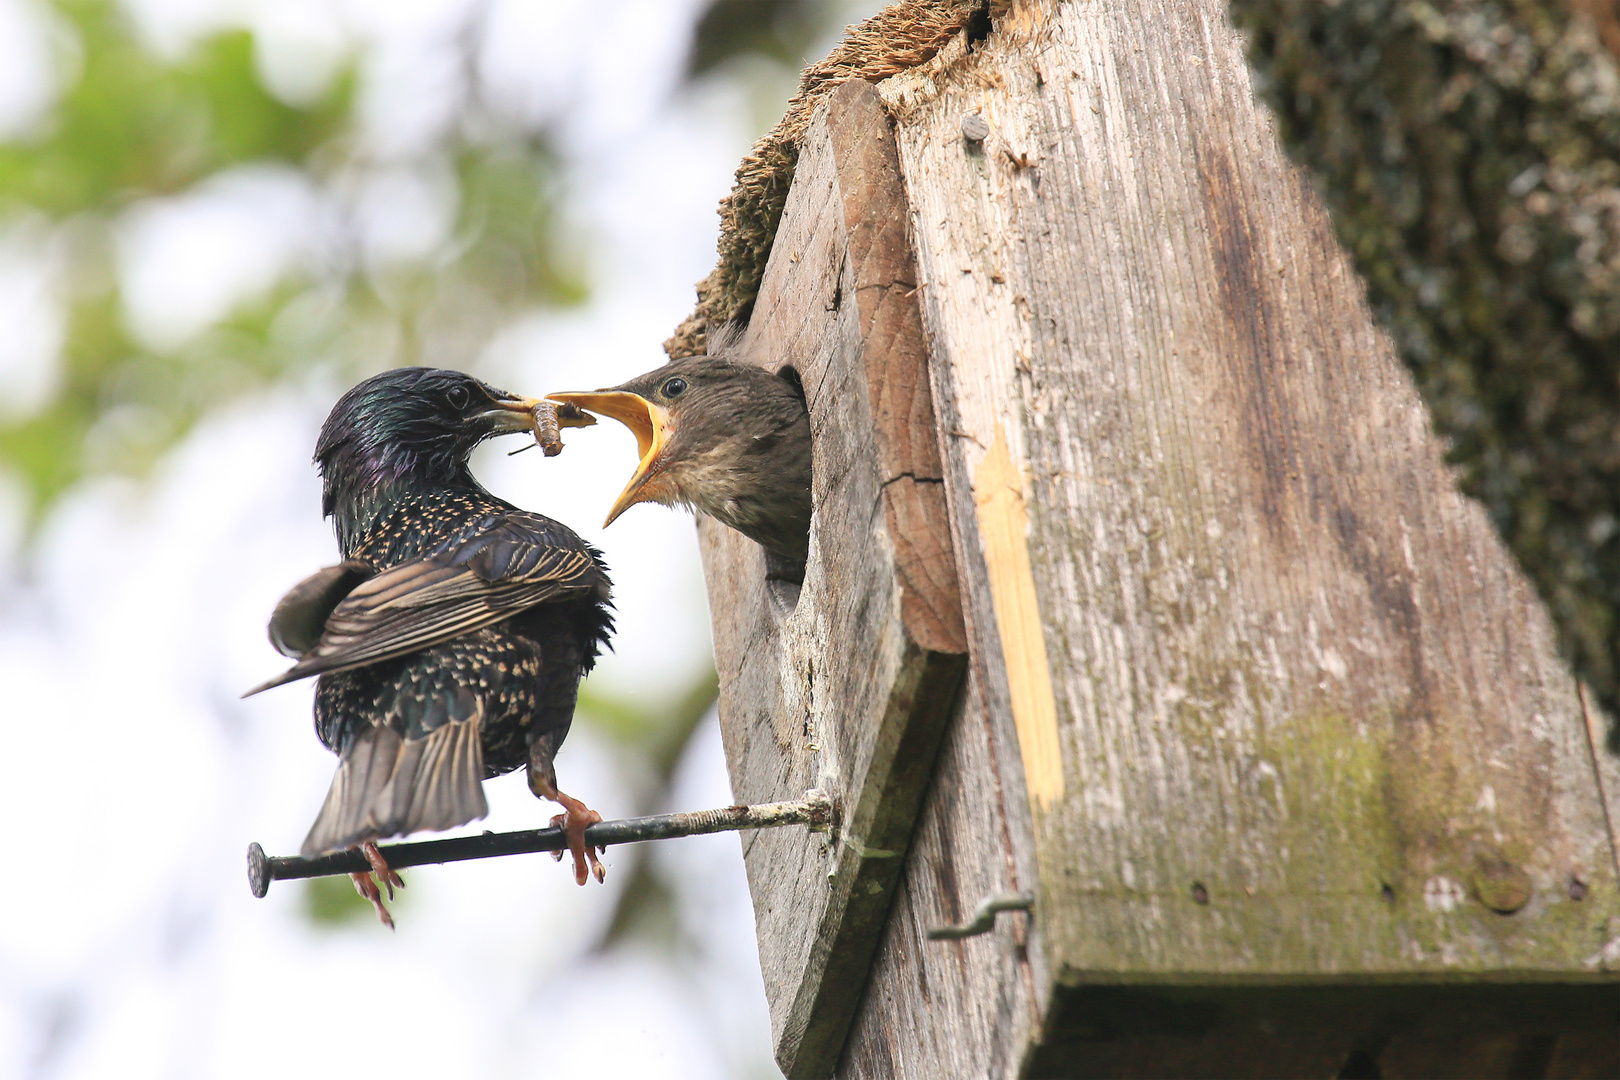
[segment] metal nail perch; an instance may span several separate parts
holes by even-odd
[[[931,940],[956,940],[980,935],[989,931],[993,927],[997,913],[1012,910],[1029,910],[1033,907],[1034,897],[1031,893],[1007,893],[986,897],[978,906],[971,921],[961,926],[942,926],[929,929],[926,936]]]
[[[585,843],[597,847],[726,831],[805,825],[816,831],[833,825],[834,801],[822,791],[812,790],[802,800],[607,821],[586,828]],[[535,852],[559,852],[567,849],[567,837],[559,827],[379,846],[380,851],[392,869]],[[271,881],[363,872],[372,869],[361,853],[354,849],[313,858],[267,856],[257,842],[250,844],[247,857],[250,887],[255,897],[265,897]]]

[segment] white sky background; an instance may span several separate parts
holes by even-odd
[[[369,920],[331,931],[302,917],[298,884],[277,883],[262,902],[249,896],[242,854],[251,839],[277,854],[297,850],[336,764],[312,734],[309,682],[238,702],[239,692],[285,666],[264,639],[265,617],[285,587],[336,557],[309,457],[321,419],[343,387],[314,382],[241,403],[203,423],[145,483],[106,479],[83,483],[55,507],[31,557],[21,555],[17,486],[0,474],[0,689],[7,745],[0,763],[0,819],[8,824],[0,903],[0,1078],[206,1078],[322,1076],[700,1078],[774,1075],[748,897],[734,833],[662,844],[698,954],[581,956],[609,914],[624,862],[609,849],[607,886],[574,887],[569,864],[524,856],[413,871],[394,935]],[[713,266],[717,204],[762,120],[744,87],[724,79],[676,92],[697,0],[568,3],[494,0],[480,57],[484,82],[507,106],[554,122],[567,174],[565,217],[591,250],[589,306],[521,320],[469,364],[498,386],[530,394],[609,385],[664,361],[659,345],[692,306],[692,284]],[[363,49],[362,130],[382,168],[358,200],[377,257],[431,247],[447,229],[431,177],[411,171],[411,156],[452,114],[449,39],[468,9],[463,0],[141,0],[133,5],[153,41],[170,50],[221,24],[255,28],[267,81],[288,98],[315,96],[349,50]],[[633,436],[612,423],[570,433],[561,458],[482,449],[474,468],[497,494],[565,521],[605,551],[615,579],[621,629],[597,676],[614,692],[662,700],[706,661],[708,618],[690,519],[658,507],[638,507],[607,532],[597,526],[634,464]],[[322,248],[327,210],[299,173],[240,169],[181,197],[133,208],[120,230],[119,265],[133,329],[156,348],[181,341]],[[17,409],[50,390],[61,329],[50,300],[49,259],[25,221],[0,237],[0,400]],[[72,58],[52,49],[30,0],[0,0],[0,135],[27,128],[49,102],[49,78]],[[561,785],[611,817],[635,811],[608,744],[577,723],[557,762]],[[710,808],[732,801],[712,716],[682,766],[672,809]],[[535,828],[557,809],[532,799],[519,774],[488,783],[492,815],[477,828]],[[847,23],[882,5],[846,2]]]

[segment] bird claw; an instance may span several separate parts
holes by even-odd
[[[388,889],[388,900],[394,900],[394,888],[405,889],[405,883],[398,873],[391,868],[373,840],[367,841],[361,845],[360,849],[378,879]]]
[[[379,880],[387,890],[387,899],[393,901],[395,887],[403,889],[406,884],[396,871],[391,868],[373,840],[360,844],[359,848],[372,870],[353,873],[350,876],[359,895],[373,904],[381,922],[391,930],[395,929],[395,924],[383,900]]]
[[[581,802],[574,805],[565,804],[567,808],[565,813],[554,816],[551,820],[552,827],[563,829],[567,835],[569,849],[574,859],[576,884],[584,886],[592,875],[599,884],[605,882],[605,869],[598,858],[598,852],[605,854],[606,849],[587,846],[584,840],[585,829],[603,820],[598,812],[588,809]],[[552,854],[560,862],[563,853],[559,851]]]
[[[373,904],[381,922],[391,930],[395,930],[395,924],[383,901],[379,887],[369,871],[352,873],[350,876],[359,895]]]

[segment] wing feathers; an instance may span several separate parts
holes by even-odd
[[[559,545],[551,534],[562,527],[534,515],[513,512],[476,537],[436,555],[395,566],[357,584],[330,612],[319,641],[290,670],[248,691],[247,696],[310,675],[344,670],[411,653],[503,620],[519,610],[566,595],[594,590],[604,581],[598,565],[588,549]]]
[[[272,645],[284,655],[298,660],[315,648],[321,637],[326,621],[340,601],[373,572],[371,566],[352,560],[319,571],[293,587],[278,603],[270,619],[268,630]]]

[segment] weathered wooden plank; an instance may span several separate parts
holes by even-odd
[[[928,376],[893,138],[875,94],[864,84],[852,84],[833,95],[810,129],[758,300],[737,353],[752,362],[797,370],[807,393],[814,444],[815,520],[802,590],[766,581],[765,559],[752,543],[711,524],[701,530],[721,683],[721,718],[736,798],[815,785],[831,791],[842,803],[841,824],[833,842],[762,834],[744,841],[779,1063],[789,1076],[828,1076],[836,1064],[911,836],[916,811],[966,667],[965,636],[943,495]]]
[[[1614,761],[1594,755],[1576,688],[1556,654],[1545,614],[1476,506],[1456,494],[1415,393],[1371,317],[1314,196],[1277,150],[1220,4],[1018,4],[972,52],[962,40],[922,72],[880,85],[898,126],[914,231],[974,677],[962,721],[988,742],[952,732],[840,1075],[1015,1075],[1044,1023],[1048,1038],[1031,1075],[1196,1075],[1225,1060],[1234,1076],[1337,1071],[1358,1054],[1392,1076],[1434,1067],[1433,1045],[1484,1069],[1520,1072],[1533,1057],[1552,1075],[1587,1075],[1615,960],[1620,894],[1602,787],[1618,790]],[[1061,1032],[1089,1011],[1129,1006],[1139,985],[1183,986],[1227,1024],[1200,1034]],[[1266,1009],[1233,988],[1293,981],[1302,1006],[1334,1017],[1334,980],[1379,978],[1365,1021],[1270,1036]],[[922,932],[1008,885],[1040,888],[1035,933],[1009,925],[961,947],[924,942]],[[1522,986],[1502,999],[1504,1016],[1528,1000],[1563,1000],[1533,1025],[1497,1037],[1469,1025],[1468,982],[1482,975]],[[1460,1008],[1460,1024],[1443,1034],[1382,1015],[1404,981],[1420,980],[1437,1017]],[[1007,836],[983,851],[988,786],[1022,777],[1003,813]],[[982,115],[992,132],[981,144],[963,139],[965,116]]]
[[[934,926],[962,924],[985,896],[1032,889],[1035,883],[1034,852],[1016,740],[1006,716],[987,711],[976,674],[971,674],[941,751],[885,933],[837,1076],[846,1077],[1013,1077],[1039,1034],[1050,980],[1037,939],[1040,926],[1020,914],[1001,915],[991,933],[961,941],[929,941],[925,933]]]
[[[885,126],[860,86],[841,91],[812,130],[743,349],[755,362],[795,365],[810,397],[817,452],[814,551],[802,592],[768,582],[758,548],[718,527],[704,527],[727,747],[739,799],[781,798],[818,783],[844,798],[849,834],[832,849],[791,837],[749,837],[746,852],[780,1061],[792,1077],[846,1076],[1089,1076],[1422,1074],[1603,1075],[1612,1061],[1620,870],[1602,789],[1620,790],[1615,762],[1595,755],[1576,687],[1557,657],[1544,613],[1476,507],[1455,494],[1415,393],[1374,324],[1314,197],[1277,150],[1219,3],[1012,4],[985,41],[958,40],[921,71],[884,82],[910,203],[898,202]],[[985,894],[1036,889],[1035,920],[1005,915],[990,934],[963,942],[926,942],[927,927],[961,920]],[[904,863],[913,814],[965,641],[972,668]],[[990,137],[964,140],[966,115],[982,116]],[[906,212],[923,274],[906,264]]]
[[[966,654],[967,648],[955,562],[947,524],[939,445],[915,275],[908,237],[908,210],[894,140],[886,113],[868,84],[851,80],[829,98],[825,120],[843,202],[849,270],[853,283],[878,464],[883,477],[885,509],[901,582],[902,619],[919,646],[943,653]]]
[[[941,406],[970,490],[947,489],[953,510],[985,534],[1003,525],[986,487],[1017,480],[1054,704],[1063,786],[1045,789],[1033,778],[1045,945],[1061,978],[1078,981],[1103,972],[1261,974],[1539,972],[1580,976],[1620,898],[1576,687],[1556,655],[1546,617],[1477,506],[1455,493],[1412,386],[1373,322],[1316,199],[1276,147],[1221,4],[1058,4],[1008,21],[929,96],[884,88],[897,113]],[[993,587],[967,589],[976,627],[1009,620]],[[961,118],[978,112],[992,130],[980,149],[962,139]],[[1009,672],[1032,666],[1005,633],[997,644]]]

